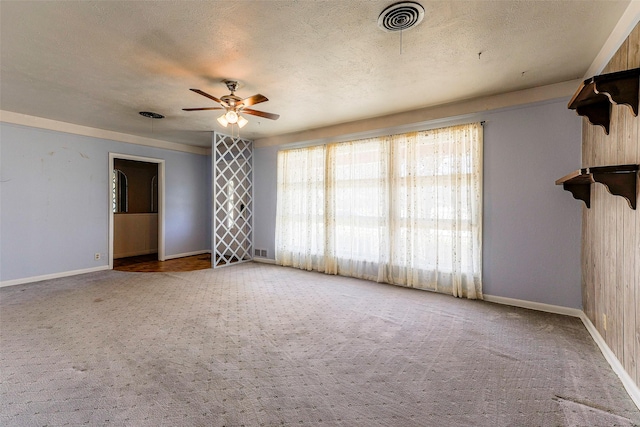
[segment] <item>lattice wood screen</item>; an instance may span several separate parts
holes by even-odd
[[[212,264],[213,268],[220,267],[251,260],[252,248],[253,202],[252,191],[252,141],[214,132],[213,146],[213,182],[214,186],[213,217],[213,245]]]

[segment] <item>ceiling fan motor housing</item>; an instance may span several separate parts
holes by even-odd
[[[241,104],[242,98],[239,97],[234,95],[225,95],[220,98],[220,100],[227,104],[230,108],[235,108],[236,106],[243,107],[243,106],[242,102]]]

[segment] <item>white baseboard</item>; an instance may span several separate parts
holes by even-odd
[[[66,277],[111,269],[107,264],[102,266],[89,268],[62,272],[43,275],[10,280],[2,281],[0,283],[0,287],[3,287],[16,285],[30,283],[59,278]]]
[[[200,251],[196,251],[178,254],[170,255],[165,255],[165,260],[180,258],[185,257],[198,255],[207,253],[211,253],[211,250],[198,250]]]
[[[99,271],[108,270],[110,269],[109,265],[104,265],[102,266],[89,268],[42,275],[4,281],[0,281],[0,287],[10,286],[30,283],[59,278],[94,272]],[[211,250],[202,250],[191,252],[166,256],[165,259],[181,258],[182,257],[197,255],[205,253],[211,253]]]
[[[276,263],[274,259],[259,257],[254,256],[253,259],[253,261],[261,263],[270,264],[275,265]]]
[[[530,309],[545,312],[564,315],[581,318],[583,311],[579,309],[542,303],[523,300],[497,296],[489,295],[484,294],[483,299],[486,301],[506,305]]]
[[[612,369],[620,379],[629,395],[639,409],[640,409],[640,389],[626,371],[622,365],[593,324],[583,311],[580,318],[602,353],[610,365]]]
[[[541,303],[503,297],[488,295],[484,295],[484,301],[530,309],[580,318],[583,323],[598,347],[613,370],[619,378],[627,392],[635,404],[640,410],[640,389],[631,378],[591,321],[582,310],[578,309]]]

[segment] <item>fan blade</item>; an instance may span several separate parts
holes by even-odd
[[[255,95],[244,99],[240,102],[246,107],[247,107],[263,102],[268,101],[268,98],[260,94]]]
[[[184,111],[194,111],[211,110],[221,110],[224,108],[220,107],[206,107],[202,108],[183,108]]]
[[[240,113],[245,113],[257,116],[262,117],[273,120],[277,120],[280,116],[277,114],[270,113],[249,109],[244,109],[240,110]]]
[[[224,106],[227,106],[227,104],[219,99],[205,92],[198,89],[189,89],[192,91],[208,98]]]

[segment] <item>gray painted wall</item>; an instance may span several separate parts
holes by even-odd
[[[486,120],[484,135],[484,185],[483,290],[485,294],[576,308],[581,308],[580,238],[581,234],[581,203],[573,199],[571,194],[554,185],[555,180],[580,167],[581,161],[581,120],[574,112],[567,109],[567,99],[553,101],[478,114],[465,121]],[[255,203],[255,248],[268,249],[270,259],[275,255],[274,243],[276,203],[276,159],[278,150],[286,147],[272,147],[254,149]]]
[[[567,109],[567,100],[555,102],[483,114],[483,119],[488,122],[485,128],[484,161],[484,204],[483,287],[486,294],[577,308],[582,308],[581,287],[581,202],[574,199],[570,193],[555,185],[555,180],[581,167],[581,119],[572,111]]]
[[[276,211],[277,163],[277,154],[279,147],[275,146],[260,148],[254,146],[253,159],[254,193],[254,249],[267,249],[267,258],[275,259],[275,233]]]
[[[210,230],[211,180],[209,156],[198,155],[4,123],[0,123],[0,281],[4,281],[99,267],[108,265],[109,165],[109,152],[165,159],[165,256],[210,249]],[[94,260],[94,253],[102,253],[102,260]]]

